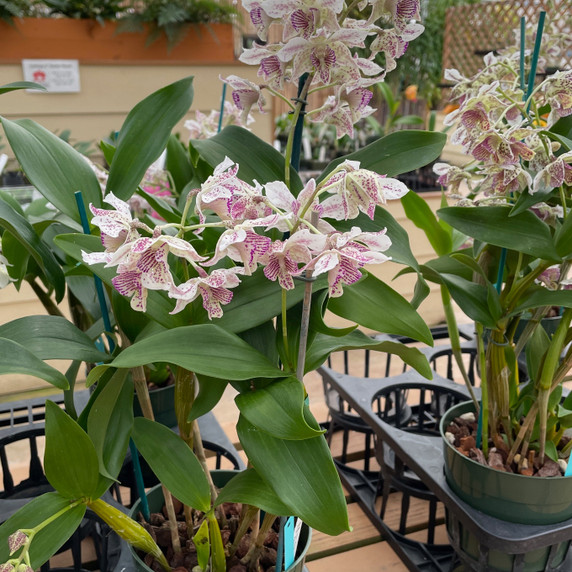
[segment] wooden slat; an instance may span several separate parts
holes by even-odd
[[[346,570],[360,572],[364,571],[371,572],[407,572],[407,569],[386,541],[363,547],[310,562],[307,565],[309,572],[334,572]]]

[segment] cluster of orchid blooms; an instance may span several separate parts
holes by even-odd
[[[562,144],[551,139],[547,131],[559,119],[572,114],[572,70],[558,71],[548,76],[528,94],[521,84],[519,67],[520,51],[515,48],[510,48],[497,55],[490,53],[485,57],[483,69],[471,78],[464,77],[456,70],[446,70],[445,78],[454,83],[452,97],[458,101],[459,107],[445,118],[445,126],[457,126],[452,138],[453,143],[462,145],[466,153],[472,157],[472,161],[464,168],[442,164],[435,165],[435,171],[439,176],[439,183],[457,195],[461,183],[466,183],[472,193],[479,194],[476,203],[510,201],[525,190],[530,193],[547,192],[565,185],[572,186],[572,152],[559,153]],[[544,34],[545,54],[556,57],[572,45],[570,37],[553,34]],[[542,58],[538,67],[543,68],[547,62]],[[463,204],[476,204],[465,198]],[[550,113],[545,112],[549,105]]]
[[[316,276],[327,272],[330,296],[342,295],[343,284],[351,284],[361,277],[360,269],[366,264],[381,263],[388,259],[383,253],[392,243],[383,230],[376,232],[363,232],[357,226],[348,232],[339,232],[325,219],[342,220],[354,219],[362,211],[372,218],[376,206],[404,195],[409,190],[402,182],[360,168],[357,162],[345,161],[318,185],[312,178],[296,198],[282,181],[251,185],[238,178],[238,166],[226,158],[201,187],[189,195],[187,205],[194,197],[198,224],[187,225],[187,208],[180,225],[166,224],[153,228],[133,217],[128,204],[109,193],[104,200],[116,210],[104,210],[91,205],[92,223],[100,228],[104,252],[82,253],[87,264],[105,263],[107,267],[118,267],[112,284],[121,294],[131,298],[131,306],[137,311],[145,311],[148,290],[165,290],[176,302],[173,313],[178,312],[200,296],[210,318],[223,316],[222,305],[228,304],[233,297],[232,289],[240,283],[239,275],[252,275],[261,265],[265,276],[287,290],[294,289],[294,278],[309,270]],[[195,241],[206,227],[223,229],[212,257],[202,256],[185,236],[188,232]],[[190,277],[181,283],[172,274],[168,259],[169,255],[186,260]],[[273,240],[264,233],[273,228],[289,235],[282,240]],[[177,237],[166,233],[174,226],[178,228]],[[216,220],[206,216],[208,210],[216,215]],[[232,266],[221,264],[224,259],[230,259]]]
[[[112,284],[120,293],[131,298],[131,307],[145,312],[147,290],[164,290],[176,301],[174,312],[178,312],[200,296],[210,318],[223,316],[222,306],[229,303],[242,275],[249,276],[261,265],[265,276],[287,290],[294,289],[294,278],[310,270],[314,276],[327,273],[331,297],[342,296],[344,284],[352,284],[361,277],[360,268],[367,264],[384,262],[388,258],[383,253],[392,244],[385,231],[365,232],[355,226],[350,232],[338,232],[327,220],[350,220],[362,212],[373,218],[376,206],[404,195],[409,189],[400,182],[360,168],[358,163],[346,160],[318,185],[312,178],[296,198],[283,181],[250,185],[238,177],[238,166],[226,158],[200,188],[191,192],[180,225],[166,224],[152,228],[132,217],[128,204],[109,193],[104,200],[116,210],[107,210],[90,206],[94,216],[92,223],[100,228],[105,252],[84,254],[84,259],[88,264],[103,263],[118,270]],[[333,93],[320,108],[308,111],[306,116],[311,120],[335,125],[338,137],[348,134],[353,137],[353,123],[375,111],[369,105],[373,93],[367,88],[379,81],[396,66],[395,60],[404,54],[408,43],[423,32],[423,26],[415,21],[419,18],[419,0],[365,0],[348,5],[342,0],[244,0],[243,4],[264,43],[245,50],[239,59],[245,63],[259,66],[258,75],[265,82],[259,85],[233,75],[222,79],[232,88],[233,110],[239,109],[241,124],[248,125],[250,111],[256,104],[261,112],[265,104],[263,91],[284,98],[279,92],[286,82],[296,82],[306,76],[306,96],[313,90],[333,87]],[[194,242],[206,226],[223,228],[212,258],[201,255],[186,237],[191,236]],[[206,121],[214,132],[214,122],[221,116],[214,114],[199,117],[187,126],[197,135],[204,133]],[[172,275],[168,255],[186,260],[187,270],[186,281]],[[282,41],[267,43],[270,29],[274,23],[282,25]],[[187,216],[193,197],[199,224],[188,225]],[[283,240],[273,240],[265,233],[273,229],[283,232]],[[353,19],[351,9],[369,10],[363,19]],[[368,58],[351,53],[354,48],[365,50],[368,37]],[[373,61],[380,52],[385,55],[385,69]],[[178,230],[176,237],[169,233],[174,225]],[[205,215],[208,210],[216,216],[216,221]],[[384,16],[386,21],[383,28],[377,25]]]
[[[256,104],[261,112],[265,104],[264,92],[279,96],[285,82],[297,83],[305,74],[309,75],[309,93],[329,87],[335,92],[328,96],[321,107],[308,111],[306,117],[311,121],[334,124],[339,138],[346,134],[353,138],[353,124],[375,111],[369,104],[373,93],[367,88],[384,79],[385,74],[396,67],[396,60],[404,54],[409,43],[423,32],[424,27],[418,23],[420,6],[419,0],[362,0],[349,6],[369,11],[363,19],[351,18],[351,8],[342,0],[244,0],[243,4],[264,44],[256,44],[243,52],[239,59],[244,63],[259,66],[258,75],[264,83],[257,84],[233,75],[223,79],[233,90],[232,97],[237,107],[242,110],[244,124],[251,108]],[[273,23],[282,25],[282,39],[277,42],[268,42]],[[385,69],[375,62],[376,55],[383,53]],[[368,57],[360,57],[351,50],[366,50],[366,38]],[[380,19],[385,19],[384,27],[379,27]]]

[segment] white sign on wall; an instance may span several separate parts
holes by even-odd
[[[76,93],[80,92],[80,87],[79,64],[78,60],[60,60],[26,59],[22,61],[24,80],[34,82],[40,84],[45,87],[48,92],[59,93]]]

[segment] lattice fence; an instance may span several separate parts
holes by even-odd
[[[515,31],[520,27],[520,18],[524,16],[527,22],[536,26],[541,9],[547,11],[546,26],[553,26],[558,32],[571,34],[572,0],[512,0],[499,2],[490,2],[452,7],[447,12],[443,56],[443,69],[451,68],[458,69],[464,76],[471,76],[483,67],[483,54],[506,47],[515,42]],[[572,49],[561,55],[560,69],[570,69],[572,65]],[[532,45],[526,47],[533,49]]]

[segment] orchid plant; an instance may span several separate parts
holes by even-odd
[[[487,54],[482,70],[469,79],[455,70],[446,70],[445,77],[453,83],[452,96],[459,108],[445,117],[445,125],[455,127],[451,141],[462,145],[468,159],[464,167],[437,163],[434,171],[456,205],[438,210],[439,223],[426,227],[441,258],[426,264],[425,277],[441,283],[446,301],[451,297],[476,324],[479,346],[482,400],[474,403],[478,412],[482,405],[482,454],[473,457],[484,463],[491,446],[506,447],[508,456],[505,468],[515,459],[520,473],[533,474],[545,463],[555,468],[541,474],[563,474],[570,449],[563,432],[571,426],[569,397],[561,403],[562,385],[572,366],[572,353],[566,348],[571,339],[572,294],[569,290],[568,272],[572,255],[570,236],[570,192],[572,185],[572,71],[555,71],[534,83],[534,67],[545,70],[545,54],[557,59],[571,43],[569,34],[546,33],[542,51],[524,51],[525,41],[496,54]],[[560,326],[551,338],[538,324],[555,306],[562,313]],[[411,217],[422,225],[420,214],[427,211],[416,197],[407,197]],[[525,348],[529,384],[519,377],[519,357]],[[517,340],[518,323],[526,316],[531,321]],[[524,84],[525,69],[530,82]]]
[[[101,144],[110,167],[104,194],[92,167],[70,147],[33,122],[1,120],[11,147],[32,182],[78,231],[55,236],[54,245],[70,262],[69,275],[93,273],[107,286],[114,323],[108,335],[108,353],[90,373],[87,382],[98,385],[87,407],[77,418],[47,404],[45,472],[56,492],[35,499],[0,527],[0,559],[3,572],[38,566],[53,554],[78,525],[88,506],[129,542],[155,556],[166,569],[168,565],[144,529],[101,499],[118,474],[130,436],[164,486],[167,510],[172,517],[171,494],[185,504],[190,532],[199,513],[203,515],[200,536],[210,547],[200,569],[224,571],[237,546],[223,546],[217,519],[220,504],[231,501],[264,510],[266,514],[246,563],[254,570],[265,533],[277,515],[295,515],[316,529],[335,535],[349,529],[344,495],[327,444],[307,402],[303,375],[321,365],[332,351],[356,347],[396,353],[425,376],[432,372],[419,349],[373,339],[355,328],[359,326],[432,343],[431,332],[410,303],[364,268],[391,259],[420,270],[411,252],[406,234],[382,205],[407,194],[407,188],[394,177],[437,159],[446,139],[442,134],[418,131],[394,133],[326,167],[322,175],[303,184],[296,170],[297,126],[304,118],[333,124],[339,136],[352,133],[354,123],[371,112],[369,87],[383,79],[385,71],[371,59],[383,52],[388,70],[420,32],[417,1],[365,1],[357,3],[366,16],[358,21],[348,16],[355,2],[244,1],[262,41],[274,23],[284,23],[282,40],[246,49],[241,60],[259,66],[260,85],[232,75],[223,79],[232,89],[232,98],[245,125],[253,105],[263,110],[265,95],[285,98],[279,91],[287,80],[300,84],[299,96],[290,104],[292,121],[284,156],[244,128],[232,124],[210,139],[192,139],[187,146],[170,133],[192,105],[192,78],[185,78],[148,96],[129,113],[115,144]],[[218,492],[205,469],[196,419],[216,405],[229,383],[234,387],[240,416],[236,430],[250,465]],[[179,435],[154,422],[142,366],[158,361],[168,363],[174,372]],[[171,200],[146,191],[142,182],[148,168],[165,149]],[[134,193],[145,199],[158,216],[135,216],[127,203]],[[323,88],[334,88],[322,108],[306,110],[306,95]],[[350,320],[355,325],[339,329],[326,324],[326,311]],[[133,420],[131,405],[134,386],[145,417]],[[90,235],[80,231],[83,211],[91,213]],[[369,39],[370,58],[352,56],[353,47],[364,48]],[[176,554],[179,537],[175,519],[171,518],[173,546]],[[12,224],[11,233],[25,228]]]

